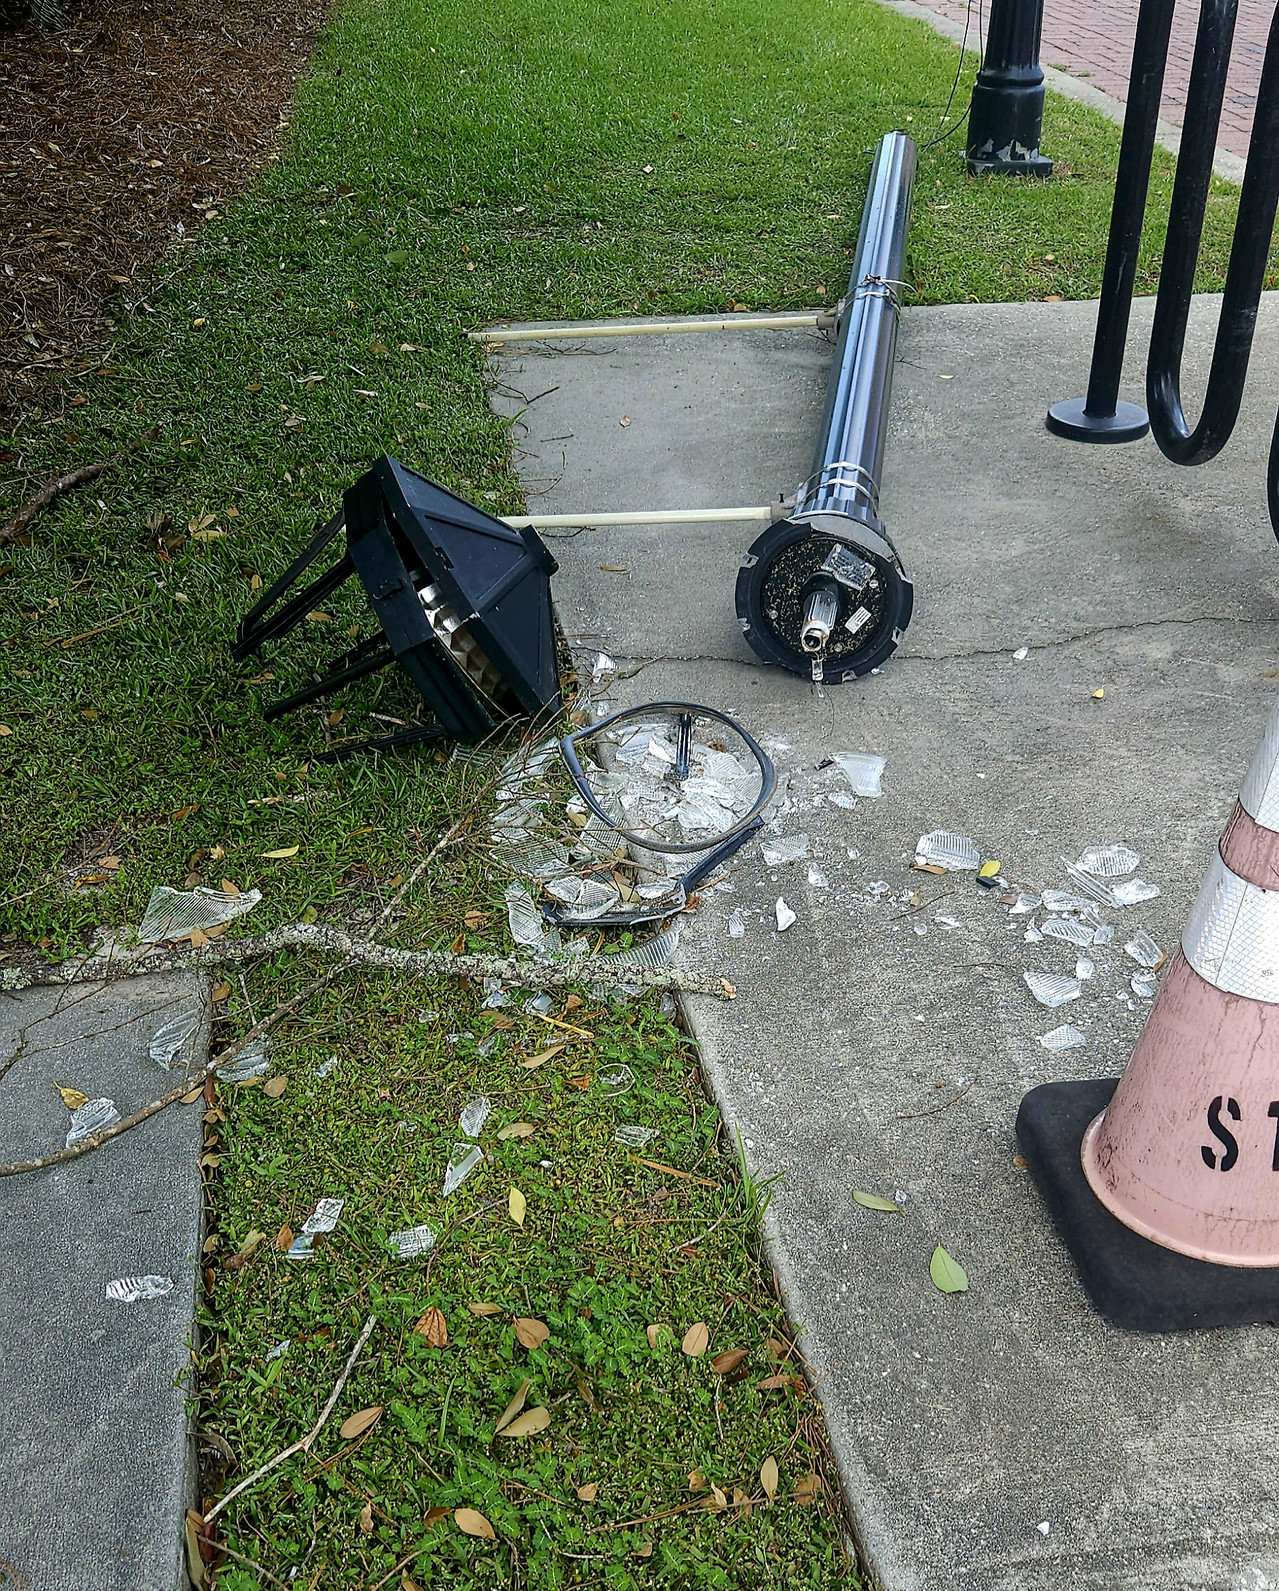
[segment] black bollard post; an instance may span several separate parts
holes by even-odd
[[[1038,60],[1044,0],[992,0],[985,52],[970,101],[967,165],[972,174],[1017,174],[1044,177],[1051,175],[1054,163],[1039,152],[1044,103],[1044,77]]]

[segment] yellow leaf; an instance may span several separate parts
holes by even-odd
[[[263,1091],[266,1096],[273,1099],[279,1099],[288,1086],[288,1077],[283,1075],[269,1079],[263,1086]]]
[[[526,1138],[532,1135],[536,1130],[534,1124],[527,1122],[519,1121],[508,1125],[499,1130],[497,1136],[499,1140],[508,1140],[514,1138]]]
[[[383,1410],[382,1404],[366,1408],[351,1415],[341,1425],[339,1433],[344,1440],[351,1440],[360,1436],[373,1427],[381,1417]]]
[[[268,851],[260,854],[266,859],[286,859],[295,856],[301,847],[295,846]]]
[[[13,731],[7,724],[0,724],[0,737],[6,737],[12,735]]]
[[[978,878],[991,878],[995,877],[999,874],[1001,867],[999,860],[991,860],[983,862],[978,872]]]
[[[728,1506],[727,1496],[720,1487],[712,1482],[711,1489],[712,1497],[710,1501],[715,1511],[725,1510]]]
[[[1104,699],[1105,695],[1105,687],[1100,687],[1092,693],[1092,698],[1099,701]]]
[[[870,1210],[891,1213],[902,1213],[899,1205],[892,1201],[867,1191],[858,1189],[853,1192],[852,1197],[855,1203]]]
[[[527,1209],[527,1200],[519,1188],[511,1187],[508,1202],[508,1209],[511,1220],[518,1226],[522,1227]]]
[[[219,528],[209,528],[196,531],[191,534],[191,539],[200,542],[208,542],[225,537],[227,533]]]
[[[501,1313],[501,1306],[491,1303],[481,1302],[479,1303],[468,1303],[467,1308],[473,1315],[484,1317],[492,1316]]]
[[[545,1062],[554,1057],[567,1048],[567,1041],[560,1041],[552,1045],[530,1058],[521,1060],[520,1065],[527,1070],[532,1070],[542,1066]]]
[[[579,1500],[583,1502],[591,1502],[595,1500],[597,1495],[598,1487],[596,1483],[588,1483],[576,1488],[576,1495]]]
[[[514,1395],[495,1424],[495,1435],[500,1434],[520,1413],[524,1406],[531,1380],[526,1378],[522,1382]]]
[[[330,615],[321,611],[317,610],[311,612],[306,615],[307,622],[316,623],[331,623],[332,619]]]
[[[470,1536],[488,1540],[496,1540],[496,1533],[488,1519],[476,1510],[464,1507],[454,1511],[453,1518],[459,1529]]]
[[[699,1322],[691,1326],[687,1331],[682,1341],[682,1349],[685,1355],[691,1357],[699,1357],[705,1353],[709,1345],[709,1331],[705,1323]]]
[[[768,1456],[761,1467],[759,1477],[761,1487],[771,1503],[775,1497],[779,1481],[779,1471],[775,1458]]]
[[[539,1406],[521,1415],[496,1434],[506,1438],[517,1439],[535,1435],[549,1428],[551,1421],[549,1410]]]
[[[549,1327],[541,1321],[533,1318],[518,1318],[513,1322],[517,1339],[524,1347],[531,1350],[540,1347],[548,1338],[550,1334]]]
[[[217,1003],[228,999],[231,993],[231,987],[229,983],[224,981],[216,985],[210,992],[210,998],[212,1002]]]
[[[56,1085],[67,1109],[74,1111],[78,1109],[89,1102],[88,1096],[81,1091],[73,1088],[67,1088]]]

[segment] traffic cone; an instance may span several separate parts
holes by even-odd
[[[1121,1326],[1152,1331],[1279,1321],[1279,709],[1277,702],[1180,942],[1122,1080],[1045,1084],[1024,1097],[1016,1128],[1034,1177],[1070,1250],[1094,1307]]]

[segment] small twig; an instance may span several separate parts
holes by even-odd
[[[205,1517],[206,1526],[241,1492],[299,1451],[309,1453],[312,1445],[330,1415],[344,1388],[358,1357],[376,1326],[376,1317],[370,1315],[317,1422],[307,1434],[278,1454],[235,1486],[231,1491],[218,1501]]]
[[[342,956],[348,965],[357,963],[392,970],[411,977],[497,978],[516,986],[537,990],[572,988],[599,982],[612,987],[644,987],[652,990],[698,992],[729,1000],[735,993],[730,984],[705,972],[645,968],[629,962],[619,967],[612,957],[591,957],[551,962],[447,952],[415,952],[352,936],[342,929],[316,924],[288,923],[261,936],[212,943],[195,949],[166,952],[150,945],[102,964],[89,959],[29,970],[14,967],[0,969],[0,992],[16,992],[30,987],[109,982],[124,978],[236,965],[286,949],[305,949]]]
[[[895,1118],[899,1120],[919,1119],[940,1113],[964,1097],[971,1090],[977,1079],[975,1075],[962,1089],[940,1105],[925,1111],[914,1113],[898,1113]]]
[[[33,495],[6,524],[0,527],[0,547],[15,540],[25,531],[43,509],[68,492],[95,479],[121,462],[145,442],[153,440],[158,432],[153,428],[140,439],[108,458],[78,467],[48,482]]]
[[[667,1165],[638,1157],[634,1157],[637,1164],[662,1173],[691,1181],[697,1185],[715,1189],[721,1188],[721,1184],[714,1180],[698,1177],[687,1171]]]
[[[240,1553],[214,1538],[197,1533],[196,1539],[212,1546],[237,1562],[243,1564],[273,1584],[282,1587],[282,1591],[289,1591],[287,1584],[278,1578],[256,1561]]]

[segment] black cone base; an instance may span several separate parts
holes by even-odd
[[[1149,431],[1149,418],[1146,410],[1139,405],[1123,401],[1117,402],[1112,416],[1093,416],[1086,413],[1086,398],[1076,398],[1055,403],[1046,414],[1045,424],[1049,431],[1071,440],[1107,444],[1126,443],[1142,439]]]
[[[1043,1084],[1024,1096],[1015,1129],[1035,1182],[1076,1265],[1092,1307],[1117,1326],[1133,1331],[1160,1332],[1279,1323],[1279,1269],[1224,1266],[1193,1259],[1144,1239],[1113,1216],[1094,1195],[1083,1173],[1079,1147],[1088,1124],[1110,1101],[1117,1079]]]

